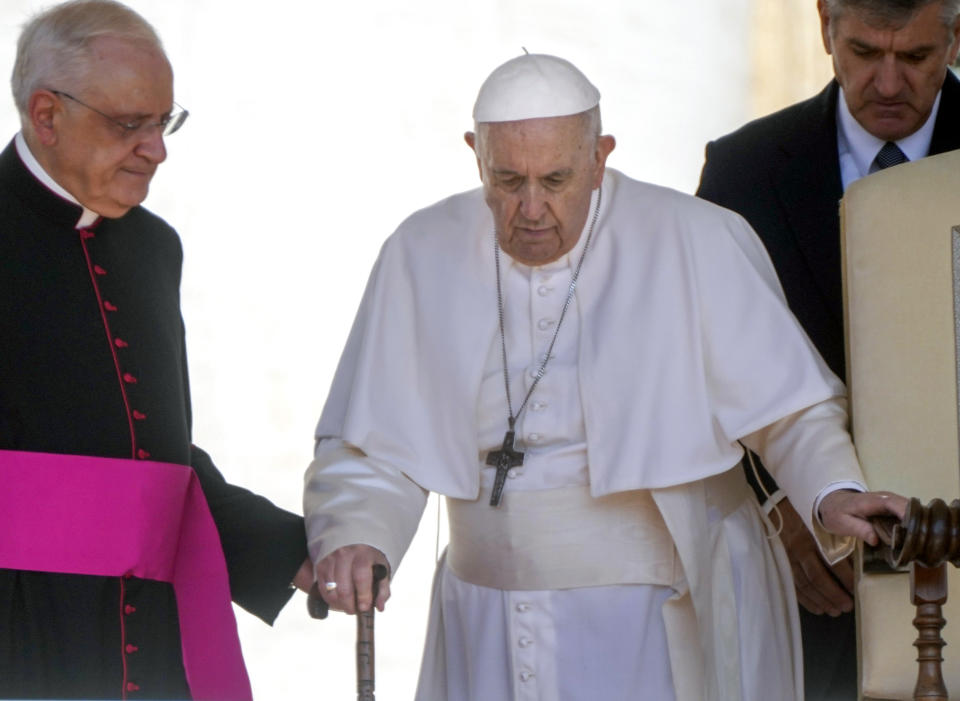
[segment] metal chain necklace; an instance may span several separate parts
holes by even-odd
[[[499,324],[504,380],[508,410],[508,429],[505,434],[501,449],[488,452],[486,464],[497,468],[489,506],[499,506],[508,470],[523,464],[524,453],[514,449],[516,422],[542,377],[549,361],[562,324],[575,291],[582,264],[590,244],[599,212],[602,196],[602,187],[598,193],[586,241],[571,279],[568,291],[552,338],[535,377],[518,410],[514,413],[512,405],[505,339],[504,307],[500,267],[499,244],[496,229],[493,236],[497,291]]]

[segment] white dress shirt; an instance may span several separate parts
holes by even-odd
[[[886,141],[875,136],[866,130],[851,114],[847,104],[842,87],[838,99],[837,114],[838,150],[842,184],[844,192],[851,183],[877,170],[874,160]],[[917,160],[928,155],[941,95],[938,93],[929,117],[920,129],[895,143],[910,161]]]

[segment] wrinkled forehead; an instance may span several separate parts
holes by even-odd
[[[503,122],[482,122],[477,125],[477,154],[489,169],[522,172],[551,172],[557,170],[586,168],[592,163],[596,142],[589,129],[590,120],[583,114]]]
[[[88,42],[79,77],[84,87],[92,90],[125,88],[129,90],[160,89],[172,89],[173,71],[168,59],[161,47],[146,41],[115,36],[106,35],[95,38]]]
[[[521,155],[535,153],[568,154],[571,158],[584,151],[591,151],[595,144],[595,135],[592,128],[592,121],[588,111],[580,114],[510,121],[476,123],[476,129],[478,150],[489,155],[495,153],[502,154],[506,152]]]

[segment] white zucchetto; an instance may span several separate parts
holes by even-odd
[[[582,113],[593,108],[599,103],[600,93],[581,71],[568,61],[558,57],[542,54],[525,54],[503,64],[493,71],[480,88],[473,112],[473,118],[478,123],[514,121],[539,118],[557,117]]]

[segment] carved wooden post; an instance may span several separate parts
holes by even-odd
[[[942,649],[945,644],[940,633],[946,622],[942,616],[942,605],[946,602],[948,592],[946,562],[960,567],[960,500],[954,500],[949,507],[941,499],[933,499],[925,508],[916,497],[909,502],[903,521],[894,525],[881,519],[873,523],[884,545],[885,556],[890,566],[895,569],[910,565],[911,602],[917,607],[917,615],[913,622],[919,634],[914,644],[918,650],[918,677],[913,698],[918,701],[948,701],[948,695],[942,675]]]
[[[947,598],[947,572],[945,563],[933,568],[929,568],[914,562],[911,567],[910,578],[912,603],[917,607],[917,615],[913,622],[918,631],[919,635],[914,644],[917,648],[919,667],[914,699],[918,701],[949,701],[942,673],[942,649],[945,644],[940,633],[946,622],[942,616],[942,606]]]

